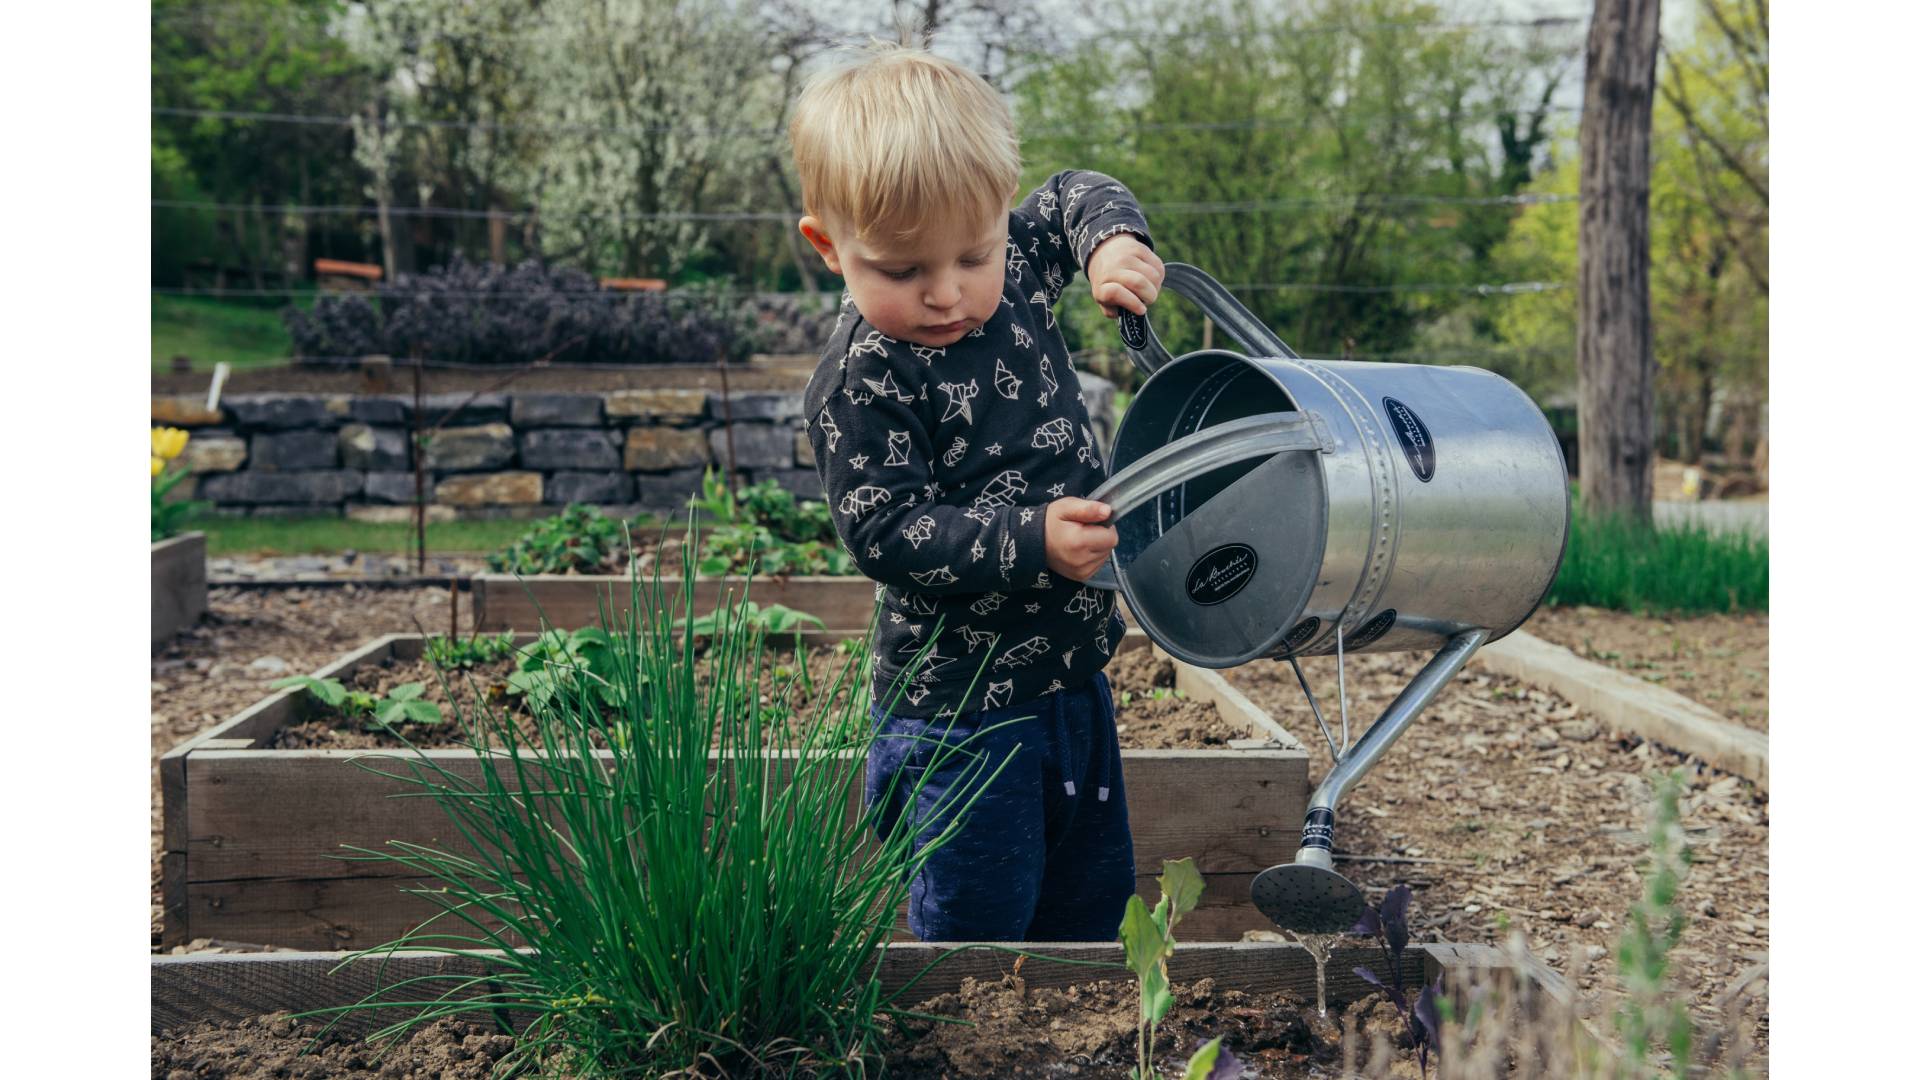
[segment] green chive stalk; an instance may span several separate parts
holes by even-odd
[[[357,856],[394,862],[435,885],[415,891],[445,908],[428,923],[349,962],[426,949],[485,957],[490,970],[482,977],[431,977],[397,983],[352,1009],[409,1006],[418,1011],[374,1036],[394,1036],[440,1017],[485,1009],[519,1034],[509,1070],[582,1076],[859,1075],[877,1072],[889,1016],[902,1011],[876,981],[877,961],[916,872],[963,822],[973,797],[1003,764],[960,746],[929,742],[931,764],[959,754],[965,780],[921,824],[877,835],[861,808],[866,754],[876,736],[867,712],[870,658],[859,648],[832,678],[829,709],[791,746],[770,746],[765,736],[785,691],[761,704],[765,635],[731,598],[698,634],[693,628],[693,542],[677,593],[631,578],[633,616],[609,631],[619,656],[610,685],[583,673],[535,708],[531,737],[486,705],[460,717],[479,756],[478,776],[459,774],[422,755],[387,757],[363,765],[412,784],[438,803],[472,851],[458,852],[400,843]]]

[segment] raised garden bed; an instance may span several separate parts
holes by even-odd
[[[299,948],[369,947],[392,939],[436,909],[429,902],[396,891],[411,882],[392,864],[343,860],[342,844],[378,850],[391,840],[457,847],[445,814],[431,798],[390,798],[416,788],[351,763],[377,748],[272,749],[325,709],[304,690],[281,690],[166,754],[160,761],[163,807],[163,945],[210,939]],[[1173,688],[1188,701],[1213,707],[1214,718],[1187,716],[1175,696],[1115,682],[1116,695],[1137,694],[1141,729],[1182,732],[1191,748],[1122,750],[1137,868],[1150,871],[1167,859],[1192,856],[1212,887],[1183,927],[1190,940],[1234,940],[1247,930],[1271,926],[1249,903],[1250,879],[1262,869],[1291,857],[1309,793],[1306,753],[1296,740],[1212,671],[1152,657],[1145,636],[1133,631],[1117,647],[1113,671],[1171,666]],[[415,662],[425,647],[418,634],[382,637],[316,673],[350,682],[364,668]],[[421,750],[437,764],[469,777],[477,773],[475,753],[458,747]],[[831,631],[803,635],[808,648],[825,647],[861,632]],[[1152,873],[1140,874],[1141,889],[1152,888]]]
[[[1016,973],[1014,956],[973,949],[950,956],[917,981],[913,995],[934,1012],[975,1021],[976,1028],[947,1027],[930,1038],[913,1031],[889,1062],[889,1075],[1124,1075],[1130,1062],[1138,1002],[1117,945],[1036,945]],[[1263,943],[1184,943],[1170,958],[1177,1003],[1156,1040],[1156,1061],[1172,1075],[1205,1039],[1225,1034],[1229,1048],[1261,1075],[1287,1075],[1316,1066],[1332,1074],[1341,1066],[1341,1019],[1351,1014],[1360,1024],[1359,1062],[1367,1061],[1373,1025],[1398,1026],[1391,1007],[1351,970],[1360,962],[1380,967],[1379,951],[1358,944],[1336,947],[1326,969],[1328,1021],[1314,1015],[1315,964],[1300,945]],[[245,1047],[247,1060],[265,1063],[303,1049],[325,1021],[293,1021],[277,1014],[356,1003],[404,978],[482,973],[486,964],[480,957],[414,954],[342,965],[344,953],[161,957],[151,960],[151,1031],[156,1072],[191,1064],[196,1056]],[[1450,985],[1463,987],[1505,974],[1522,997],[1566,1007],[1567,991],[1551,973],[1485,945],[1412,944],[1402,958],[1402,977],[1413,986],[1444,976]],[[419,1068],[484,1051],[496,1057],[510,1045],[494,1026],[472,1027],[454,1018],[434,1025],[396,1053]],[[321,1054],[329,1075],[360,1076],[350,1058],[372,1056],[347,1041],[408,1014],[396,1009],[349,1014]],[[948,949],[919,943],[895,943],[881,953],[878,976],[887,993],[900,988]],[[1113,963],[1113,972],[1049,962],[1052,958]]]
[[[157,644],[170,639],[181,630],[196,623],[207,609],[206,537],[202,532],[190,532],[151,544],[151,642]]]

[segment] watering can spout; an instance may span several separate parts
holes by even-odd
[[[1486,630],[1476,628],[1454,634],[1394,700],[1356,745],[1340,757],[1311,797],[1301,844],[1292,863],[1274,866],[1258,875],[1252,885],[1253,901],[1260,910],[1282,928],[1301,933],[1341,933],[1358,921],[1365,906],[1360,889],[1332,868],[1334,808],[1345,789],[1364,775],[1403,733],[1438,692],[1490,637]]]

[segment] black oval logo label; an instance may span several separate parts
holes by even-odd
[[[1321,627],[1321,621],[1316,617],[1309,617],[1293,627],[1281,640],[1277,658],[1285,659],[1293,655],[1295,651],[1304,646],[1315,637]]]
[[[1187,577],[1187,592],[1194,603],[1205,606],[1221,603],[1243,589],[1250,581],[1257,567],[1257,557],[1252,547],[1236,543],[1220,546],[1208,552],[1195,562]]]
[[[1147,323],[1145,317],[1123,309],[1119,316],[1119,328],[1123,342],[1127,347],[1136,351],[1145,350],[1148,346]]]
[[[1394,626],[1397,616],[1395,609],[1387,609],[1370,620],[1351,636],[1344,641],[1343,646],[1346,650],[1358,650],[1364,648],[1380,639]]]
[[[1434,475],[1436,464],[1435,450],[1430,431],[1424,423],[1408,406],[1392,397],[1383,397],[1382,403],[1413,472],[1421,482],[1429,482]]]

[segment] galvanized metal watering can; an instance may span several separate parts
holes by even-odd
[[[1122,314],[1121,333],[1131,359],[1149,376],[1127,410],[1111,447],[1109,479],[1088,497],[1111,503],[1120,540],[1108,563],[1090,584],[1119,589],[1137,623],[1163,650],[1187,662],[1219,669],[1258,660],[1332,654],[1341,657],[1342,745],[1336,746],[1316,699],[1306,692],[1337,762],[1312,796],[1295,862],[1269,868],[1252,883],[1254,903],[1280,926],[1302,933],[1342,933],[1363,913],[1361,891],[1331,867],[1334,808],[1342,792],[1368,770],[1479,647],[1518,628],[1538,606],[1558,571],[1569,529],[1569,489],[1559,444],[1537,405],[1511,382],[1478,368],[1303,360],[1209,276],[1188,264],[1168,263],[1164,287],[1192,301],[1248,353],[1211,349],[1171,358],[1144,317]],[[1434,650],[1433,657],[1356,744],[1345,745],[1344,657],[1346,653]]]

